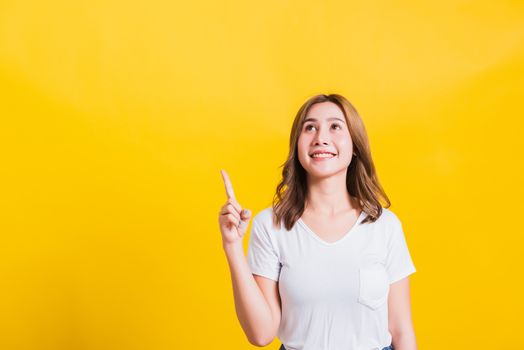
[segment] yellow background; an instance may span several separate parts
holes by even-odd
[[[367,128],[378,175],[403,226],[417,271],[411,278],[413,316],[419,349],[524,349],[521,328],[524,309],[522,294],[522,174],[524,79],[524,7],[520,1],[375,2],[317,1],[133,2],[109,0],[103,1],[1,1],[0,6],[0,141],[1,151],[0,264],[0,349],[91,349],[251,349],[235,315],[230,277],[218,227],[218,212],[226,198],[219,169],[227,169],[240,204],[257,212],[270,205],[286,154],[291,123],[300,105],[313,94],[338,92],[349,98],[361,114]],[[268,348],[278,349],[278,339]]]

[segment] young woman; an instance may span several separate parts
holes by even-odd
[[[245,209],[236,201],[232,186],[226,171],[222,173],[228,199],[219,212],[219,221],[223,245],[231,273],[237,317],[250,343],[259,346],[269,345],[277,335],[283,350],[416,350],[417,346],[412,322],[408,276],[416,271],[410,255],[399,218],[389,209],[390,203],[377,178],[364,125],[357,111],[347,99],[337,94],[313,96],[302,105],[295,118],[291,131],[289,155],[283,166],[283,178],[277,187],[272,206],[266,208],[254,216],[249,238],[247,260],[244,254],[242,243],[251,215],[250,211]],[[385,200],[386,207],[382,207],[380,200]]]

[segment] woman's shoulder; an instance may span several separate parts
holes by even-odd
[[[381,225],[390,226],[394,226],[401,225],[401,222],[398,216],[395,212],[388,208],[382,207],[382,212],[378,219],[376,221],[377,224]]]
[[[273,210],[272,206],[268,206],[258,211],[253,217],[253,223],[261,226],[267,228],[271,227],[272,222],[273,218]]]
[[[256,213],[253,218],[253,223],[264,228],[269,231],[278,231],[282,229],[283,227],[283,223],[281,223],[280,227],[276,227],[273,222],[273,207],[271,206],[267,206]]]
[[[273,210],[272,206],[268,206],[270,207],[266,207],[258,211],[253,218],[253,220],[255,220],[258,222],[267,222],[271,220],[272,220],[273,214]]]
[[[377,221],[380,227],[379,231],[384,233],[387,241],[390,242],[401,239],[403,234],[403,230],[402,223],[399,217],[395,212],[390,209],[386,208],[382,208],[383,210],[381,215]]]

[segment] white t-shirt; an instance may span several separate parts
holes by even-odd
[[[379,350],[390,345],[393,338],[388,330],[388,302],[389,285],[417,271],[410,256],[400,220],[391,210],[385,208],[376,222],[361,224],[366,215],[363,211],[354,226],[339,241],[328,243],[316,235],[300,218],[288,232],[282,222],[280,228],[275,228],[272,223],[273,207],[268,207],[253,217],[249,240],[247,261],[253,273],[279,282],[279,289],[282,305],[282,317],[277,336],[288,350]]]

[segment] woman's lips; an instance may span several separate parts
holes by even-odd
[[[332,156],[316,157],[310,156],[312,160],[317,161],[324,161],[332,159],[336,157],[336,155],[330,155]]]

